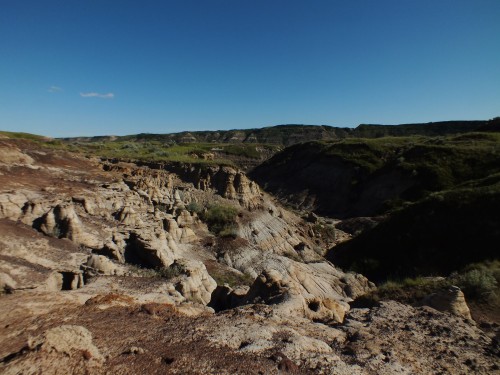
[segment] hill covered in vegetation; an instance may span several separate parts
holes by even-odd
[[[382,214],[406,201],[414,202],[425,197],[428,193],[449,189],[467,181],[485,177],[500,170],[500,133],[489,133],[469,133],[436,137],[422,136],[412,136],[369,138],[351,138],[334,141],[319,141],[300,144],[292,146],[279,153],[258,167],[251,173],[251,177],[272,193],[288,204],[300,209],[313,210],[326,215],[340,217],[369,216]]]
[[[145,133],[123,136],[106,136],[63,138],[67,142],[101,142],[118,141],[149,142],[154,141],[170,143],[234,143],[267,144],[286,146],[309,141],[320,140],[333,140],[352,137],[373,138],[387,136],[398,136],[421,135],[434,136],[461,133],[475,131],[488,131],[496,129],[499,122],[499,118],[487,121],[451,121],[395,125],[384,125],[362,124],[355,128],[339,127],[324,125],[313,125],[293,124],[281,125],[252,129],[241,129],[210,131],[187,131],[176,133],[154,134]]]

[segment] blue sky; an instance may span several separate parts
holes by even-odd
[[[0,0],[0,129],[58,136],[176,132],[184,130],[209,130],[260,127],[288,123],[321,124],[352,127],[362,123],[390,124],[461,119],[488,119],[500,115],[500,0],[331,0],[325,1],[265,0],[178,0],[174,1],[82,0]]]

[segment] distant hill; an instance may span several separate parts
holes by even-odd
[[[365,138],[375,138],[387,136],[403,136],[414,135],[437,136],[469,132],[488,131],[498,131],[499,122],[498,118],[490,121],[450,121],[423,123],[392,125],[360,124],[350,135],[354,137]],[[496,122],[496,127],[491,126],[493,122]]]
[[[352,130],[349,128],[340,128],[323,125],[291,125],[281,125],[256,129],[250,129],[215,131],[202,131],[184,132],[164,134],[152,134],[144,133],[133,135],[114,137],[105,137],[107,136],[92,137],[63,138],[63,141],[78,142],[128,141],[143,142],[159,141],[167,143],[234,143],[269,144],[287,146],[301,142],[321,139],[328,140],[343,138],[347,137]]]
[[[181,132],[177,133],[157,134],[144,133],[124,136],[107,136],[63,138],[62,141],[73,142],[95,142],[124,141],[143,142],[158,141],[168,143],[232,143],[269,144],[287,146],[303,142],[318,140],[334,140],[346,138],[376,138],[386,136],[398,136],[419,135],[434,136],[454,134],[476,131],[498,131],[500,124],[499,118],[487,121],[454,121],[436,122],[415,124],[387,125],[362,124],[355,128],[337,127],[322,125],[308,125],[294,124],[280,125],[255,129]]]

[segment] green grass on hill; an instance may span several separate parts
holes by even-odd
[[[262,157],[278,151],[279,147],[275,145],[255,144],[200,143],[179,143],[154,140],[132,140],[122,137],[117,140],[103,140],[91,142],[65,141],[27,133],[0,131],[0,135],[12,139],[22,139],[35,142],[44,147],[80,153],[91,156],[129,160],[135,160],[155,162],[179,162],[212,165],[222,165],[235,166],[233,159],[242,158],[259,161]]]
[[[47,141],[49,138],[42,136],[29,133],[20,132],[16,132],[0,131],[0,136],[2,136],[13,139],[23,139],[35,141]]]
[[[217,164],[234,165],[229,156],[239,156],[247,158],[258,159],[260,156],[256,145],[238,145],[195,143],[171,144],[154,141],[146,142],[114,141],[110,142],[82,143],[69,144],[68,147],[76,148],[83,152],[89,153],[109,158],[136,159],[157,162],[165,161],[186,162],[209,164]]]

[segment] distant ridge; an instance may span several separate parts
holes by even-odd
[[[386,136],[399,136],[418,135],[435,136],[477,131],[498,131],[500,127],[500,117],[490,120],[466,121],[449,121],[393,125],[362,124],[355,128],[339,127],[324,125],[287,124],[253,129],[241,129],[210,131],[185,131],[176,133],[156,134],[143,133],[124,136],[107,136],[85,137],[62,138],[63,141],[74,142],[92,142],[115,141],[113,140],[142,142],[149,141],[159,141],[171,143],[243,143],[274,144],[289,146],[297,143],[315,140],[332,140],[352,137],[367,138],[376,138]]]

